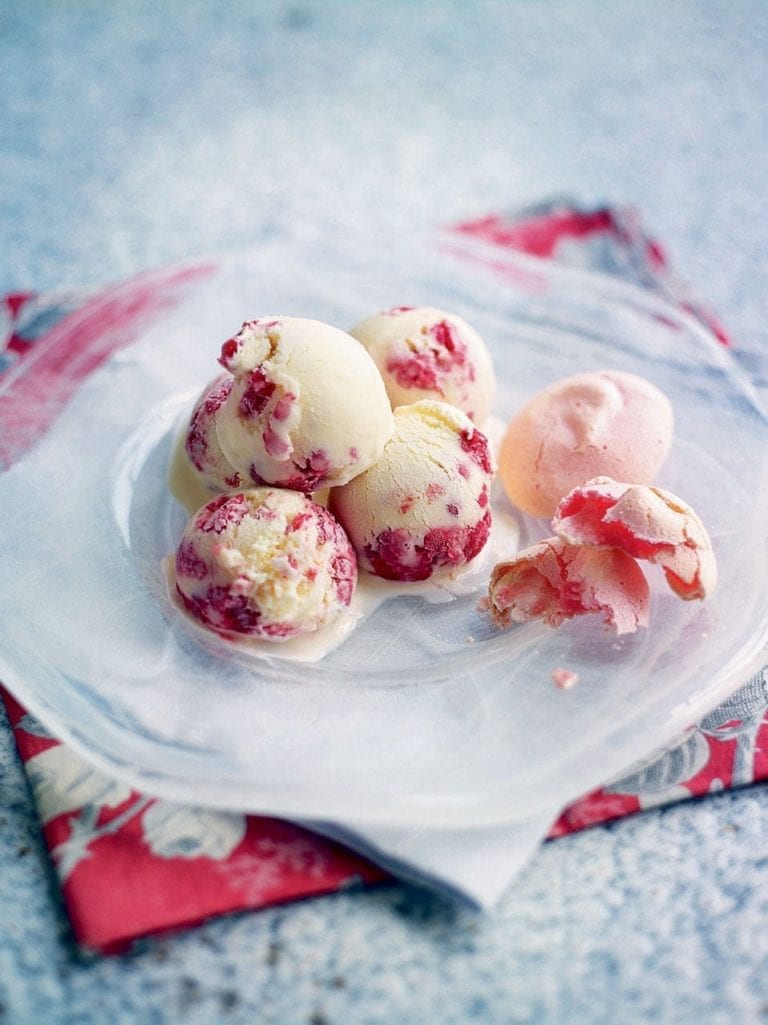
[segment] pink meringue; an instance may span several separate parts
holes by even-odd
[[[500,627],[540,619],[554,627],[576,616],[589,613],[601,613],[605,622],[615,627],[617,634],[633,633],[639,626],[647,626],[649,616],[649,589],[646,579],[634,559],[619,548],[573,545],[552,536],[524,550],[511,561],[499,563],[492,572],[489,588],[489,611],[494,622]]]
[[[611,545],[620,548],[632,557],[657,563],[663,568],[669,587],[683,600],[703,599],[714,589],[717,577],[716,561],[708,533],[694,510],[674,494],[659,488],[618,482],[607,477],[598,477],[571,491],[560,503],[551,524],[558,537],[571,544],[592,545]]]

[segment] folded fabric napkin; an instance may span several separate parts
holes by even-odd
[[[511,828],[459,831],[355,827],[355,823],[288,823],[274,818],[187,807],[142,795],[100,773],[52,736],[7,693],[2,694],[33,792],[77,941],[92,950],[111,953],[150,933],[193,925],[211,916],[385,880],[393,875],[440,886],[486,907],[495,903],[538,842],[650,807],[768,778],[768,676],[764,670],[669,748],[573,804]],[[99,294],[7,295],[0,309],[0,467],[9,465],[46,431],[76,386],[111,353],[100,347],[100,318],[125,325],[119,344],[128,344],[138,318],[173,303],[176,288],[205,267],[134,280],[124,289],[110,290],[107,304]],[[450,231],[487,242],[490,252],[514,250],[616,276],[659,294],[695,315],[724,346],[732,343],[712,312],[674,275],[659,244],[647,235],[633,210],[605,208],[584,211],[569,203],[551,202],[508,216],[490,216],[457,225]],[[87,308],[94,312],[74,338],[64,330],[68,314]]]

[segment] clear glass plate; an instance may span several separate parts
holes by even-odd
[[[768,422],[753,391],[730,357],[693,319],[640,291],[602,277],[453,242],[412,238],[406,246],[361,238],[330,246],[324,237],[275,238],[257,252],[221,260],[142,322],[130,344],[117,348],[79,387],[47,433],[0,477],[3,565],[0,581],[0,677],[21,702],[95,764],[146,792],[198,804],[303,818],[473,827],[529,820],[590,790],[679,734],[731,692],[765,661],[768,632]],[[657,481],[693,505],[711,532],[721,570],[717,591],[704,603],[680,603],[651,569],[651,627],[621,639],[591,616],[552,630],[533,624],[498,633],[476,610],[477,593],[440,605],[409,597],[388,602],[320,663],[306,666],[272,656],[250,662],[210,654],[191,637],[166,599],[163,560],[174,549],[186,516],[168,493],[166,477],[174,429],[191,396],[216,373],[218,346],[246,317],[282,313],[314,317],[346,328],[379,307],[425,303],[458,312],[476,326],[492,350],[500,383],[495,414],[505,420],[533,391],[566,374],[604,367],[636,372],[655,380],[673,402],[677,423],[674,447]],[[69,342],[86,335],[106,352],[120,342],[133,284],[121,285],[122,308],[103,297],[66,324]],[[550,672],[559,666],[578,672],[579,684],[567,693],[554,688]],[[523,520],[523,542],[547,534],[547,523]],[[55,375],[43,383],[52,391],[61,385]]]

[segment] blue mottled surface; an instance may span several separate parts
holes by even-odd
[[[736,336],[750,345],[765,344],[766,230],[768,223],[768,6],[760,2],[652,3],[246,3],[5,3],[0,12],[0,289],[104,283],[143,268],[255,242],[275,224],[309,218],[395,230],[426,226],[566,192],[584,201],[632,201],[669,248],[680,270],[708,296]],[[308,1025],[614,1022],[746,1023],[768,1021],[768,792],[762,787],[656,811],[544,846],[496,914],[484,918],[402,885],[352,892],[213,922],[184,935],[149,942],[131,956],[86,962],[74,950],[6,720],[0,715],[0,1024],[269,1022]]]

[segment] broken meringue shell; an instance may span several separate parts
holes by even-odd
[[[717,577],[716,561],[708,533],[694,510],[673,493],[651,486],[622,483],[607,477],[597,477],[574,489],[560,501],[552,522],[554,533],[565,542],[575,545],[608,545],[619,548],[634,558],[660,564],[672,591],[684,600],[703,599],[713,590]]]
[[[638,626],[647,626],[649,615],[649,588],[643,573],[632,557],[619,548],[572,544],[552,536],[520,552],[514,560],[497,564],[492,573],[489,586],[489,611],[494,622],[500,626],[540,619],[554,628],[574,616],[590,613],[601,613],[605,622],[614,626],[618,634],[634,632]]]

